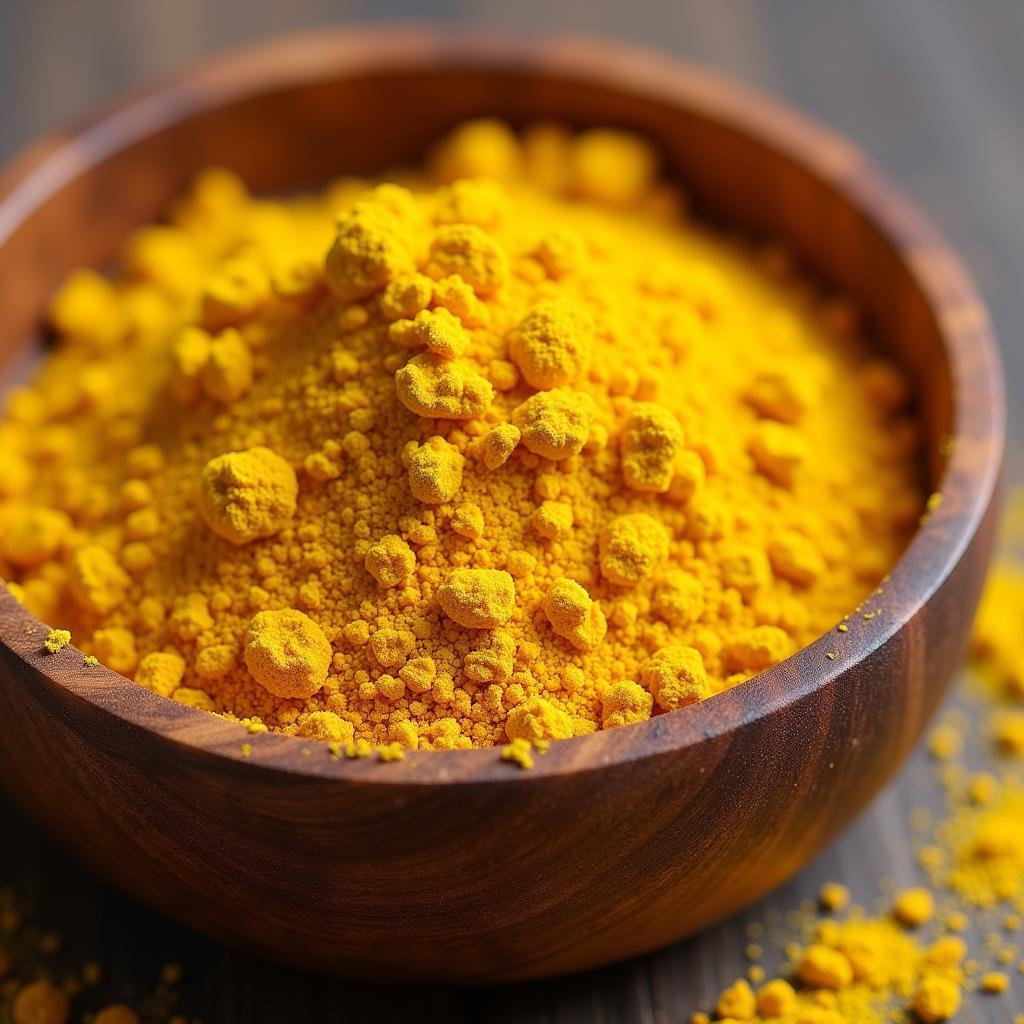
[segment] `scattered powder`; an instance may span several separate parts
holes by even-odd
[[[777,911],[766,912],[773,942],[785,951],[782,975],[753,990],[744,979],[724,991],[713,1013],[701,1011],[691,1021],[751,1021],[778,1024],[882,1024],[886,1022],[929,1024],[955,1019],[970,998],[999,1000],[1013,989],[1013,974],[1024,974],[1024,955],[1015,939],[1024,919],[1024,773],[1015,734],[1024,712],[1024,570],[1009,555],[1024,548],[1024,493],[1012,496],[1008,518],[1015,533],[1004,542],[1004,558],[993,571],[974,627],[971,672],[961,690],[962,699],[973,705],[973,715],[954,707],[930,733],[928,744],[948,808],[937,820],[921,807],[911,812],[908,825],[919,837],[918,862],[929,887],[914,886],[893,895],[885,911],[873,916],[854,906],[842,920],[827,915],[844,913],[850,897],[845,885],[829,882],[819,893],[818,912],[807,906],[786,916],[786,930],[777,926]],[[959,760],[968,736],[981,738],[984,764],[969,768]],[[976,947],[970,951],[963,934],[969,932]],[[764,934],[764,926],[755,921],[755,935]]]
[[[14,1024],[69,1024],[73,1020],[91,1020],[93,1024],[184,1024],[184,1018],[173,1014],[183,973],[176,965],[165,965],[158,983],[142,995],[133,997],[131,1005],[113,997],[115,986],[106,982],[102,966],[92,961],[73,967],[59,934],[41,930],[34,922],[30,909],[12,888],[3,886],[0,890],[0,1020]]]

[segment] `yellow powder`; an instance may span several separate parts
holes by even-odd
[[[954,1017],[960,1008],[961,998],[959,986],[949,978],[933,975],[927,975],[920,982],[915,992],[912,1004],[914,1011],[924,1024],[938,1024]]]
[[[59,652],[71,642],[71,634],[68,630],[58,629],[54,629],[49,631],[43,645],[45,651],[49,654],[55,654]]]
[[[825,911],[838,912],[845,910],[850,902],[850,893],[847,887],[841,883],[831,882],[822,886],[819,895],[819,904]]]
[[[961,964],[965,951],[962,941],[956,950],[940,948],[941,941],[925,948],[891,919],[867,917],[856,911],[844,920],[818,919],[807,910],[788,916],[805,937],[789,946],[793,983],[781,977],[768,980],[754,995],[743,979],[723,991],[716,1009],[721,1019],[792,1024],[876,1024],[913,1019],[907,1011],[913,1010],[920,1020],[946,1021],[959,1005],[963,974]]]
[[[894,904],[893,912],[897,919],[903,924],[909,927],[918,927],[931,919],[934,912],[934,899],[931,892],[921,886],[902,891],[898,896]]]
[[[980,984],[982,991],[990,994],[1000,994],[1006,991],[1009,986],[1009,979],[1005,973],[993,971],[984,973],[980,980]]]
[[[930,866],[930,874],[934,882],[955,891],[967,905],[980,908],[991,908],[1004,903],[1007,909],[1024,910],[1024,789],[1015,779],[1006,779],[997,795],[983,805],[965,803],[936,828],[936,859]]]
[[[49,316],[58,344],[32,383],[9,394],[0,432],[0,573],[31,612],[80,636],[84,652],[164,696],[263,728],[328,742],[354,756],[507,744],[517,764],[529,759],[527,744],[636,723],[738,685],[827,631],[862,600],[900,553],[922,510],[907,384],[803,279],[765,272],[752,248],[691,221],[675,188],[658,179],[653,147],[626,132],[531,128],[520,138],[495,121],[462,125],[438,144],[425,171],[400,174],[403,184],[339,181],[315,195],[255,201],[228,171],[204,172],[161,223],[129,238],[118,278],[78,270],[53,297]],[[866,618],[842,635],[848,645],[872,628]]]

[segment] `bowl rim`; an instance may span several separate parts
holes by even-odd
[[[214,107],[331,75],[437,68],[536,70],[695,108],[777,151],[843,195],[903,259],[936,321],[950,366],[953,395],[953,442],[938,488],[941,494],[952,477],[966,482],[956,509],[941,504],[915,535],[887,577],[901,596],[899,615],[880,617],[869,637],[842,643],[832,629],[778,665],[701,703],[636,724],[558,742],[526,773],[499,759],[499,748],[409,752],[398,762],[308,756],[322,744],[276,733],[249,734],[244,726],[160,697],[102,665],[83,672],[80,658],[43,655],[39,637],[49,628],[19,605],[4,585],[0,587],[1,647],[69,695],[166,743],[246,768],[335,782],[403,786],[436,784],[533,783],[549,776],[606,769],[704,743],[786,707],[831,684],[903,629],[951,574],[975,536],[998,490],[1005,430],[1005,407],[1000,358],[986,310],[963,264],[924,217],[846,139],[780,102],[701,67],[644,47],[581,35],[556,34],[505,36],[450,25],[401,23],[343,27],[271,38],[206,58],[85,118],[70,130],[28,145],[0,171],[0,247],[38,206],[79,174],[141,138]]]

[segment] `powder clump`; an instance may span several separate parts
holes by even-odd
[[[397,759],[409,750],[512,746],[513,763],[531,761],[539,743],[642,722],[738,685],[826,632],[871,591],[902,550],[922,508],[914,446],[890,443],[909,422],[907,382],[855,329],[834,330],[827,300],[797,274],[767,275],[755,247],[693,221],[649,142],[617,129],[528,128],[522,138],[500,122],[485,119],[458,127],[436,145],[425,169],[400,172],[401,184],[340,178],[316,194],[256,200],[230,171],[202,174],[162,222],[129,237],[118,276],[76,270],[53,296],[48,315],[56,345],[32,382],[9,394],[0,426],[0,574],[32,614],[81,638],[82,651],[160,695],[255,727],[333,744],[339,753]]]

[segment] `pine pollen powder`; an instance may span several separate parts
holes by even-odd
[[[72,631],[82,651],[165,697],[262,728],[331,742],[422,749],[541,743],[642,721],[733,687],[811,642],[855,607],[892,566],[924,508],[917,475],[918,432],[902,374],[864,341],[848,303],[822,295],[796,273],[780,246],[758,247],[693,222],[679,190],[659,179],[654,148],[629,133],[536,125],[518,136],[498,121],[467,122],[438,143],[422,171],[397,171],[384,183],[341,178],[316,195],[256,200],[230,171],[204,171],[163,222],[130,237],[113,278],[84,268],[69,275],[48,308],[55,346],[31,383],[10,393],[0,428],[0,571],[17,597],[44,622]]]

